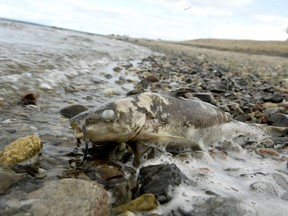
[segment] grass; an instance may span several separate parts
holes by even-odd
[[[201,48],[216,49],[214,50],[226,51],[241,52],[255,54],[259,54],[277,56],[288,57],[288,41],[265,41],[243,40],[235,40],[213,39],[199,39],[197,40],[193,40],[178,42],[174,42],[174,43],[188,46],[192,46]]]

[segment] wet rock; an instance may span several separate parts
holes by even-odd
[[[84,106],[79,104],[74,104],[76,105],[72,105],[64,108],[60,110],[60,114],[65,117],[70,118],[74,117],[75,116],[80,113],[85,111],[89,109],[88,108]]]
[[[228,197],[213,197],[208,199],[203,203],[193,205],[193,210],[189,212],[179,209],[178,210],[178,215],[182,215],[205,216],[209,215],[210,216],[222,216],[231,215],[236,216],[249,215],[254,216],[258,215],[257,211],[246,205],[240,201],[234,198]],[[172,212],[171,216],[173,215],[177,215],[176,212]]]
[[[228,85],[226,81],[215,81],[211,82],[208,86],[208,90],[212,91],[210,92],[221,93],[225,93],[227,90],[227,85]]]
[[[159,82],[159,81],[158,77],[152,74],[150,74],[146,76],[146,80],[150,82]]]
[[[263,103],[262,106],[265,108],[270,109],[274,108],[278,108],[278,104],[269,102],[265,102],[267,103]]]
[[[68,85],[70,86],[66,86],[64,87],[65,91],[73,93],[76,92],[85,91],[87,88],[87,86],[83,85]]]
[[[119,62],[118,65],[122,67],[127,68],[133,67],[133,64],[129,62]]]
[[[118,72],[122,71],[123,68],[118,66],[117,66],[113,68],[113,71]]]
[[[25,106],[28,105],[36,105],[37,103],[37,99],[39,96],[39,94],[37,93],[28,93],[24,95],[21,98],[21,105]]]
[[[102,92],[106,95],[109,96],[115,95],[119,95],[120,94],[118,89],[108,88],[110,89],[106,89]]]
[[[0,195],[4,194],[17,182],[26,176],[26,174],[20,174],[16,173],[8,168],[0,167]]]
[[[113,76],[110,74],[106,74],[103,76],[107,79],[111,79]]]
[[[285,190],[285,192],[281,197],[281,199],[286,200],[288,200],[288,183],[286,179],[280,174],[276,173],[273,173],[272,175],[275,180],[275,181],[281,188]]]
[[[130,211],[134,213],[149,211],[156,209],[158,205],[156,199],[154,195],[150,193],[146,193],[148,194],[144,194],[137,198],[125,204],[112,209],[112,211],[116,214],[118,214],[126,211]]]
[[[124,80],[120,78],[118,79],[120,80],[116,80],[115,83],[118,85],[124,85],[126,81],[127,80]]]
[[[261,155],[264,156],[270,155],[271,156],[279,156],[279,153],[275,150],[272,148],[258,148],[256,152]]]
[[[251,116],[250,116],[247,114],[242,114],[238,115],[235,119],[235,120],[243,122],[247,122],[252,120]]]
[[[113,202],[113,206],[119,206],[129,202],[130,201],[134,198],[134,193],[136,184],[135,179],[135,175],[132,171],[132,173],[127,180],[128,181],[125,181],[115,184],[115,186],[110,189],[109,192],[111,192],[113,198],[114,198]]]
[[[30,215],[32,214],[27,213],[26,215],[25,212],[28,212],[29,206],[29,204],[18,207],[19,206],[12,205],[9,203],[0,201],[0,215],[7,216]]]
[[[69,215],[73,216],[86,215],[93,215],[100,216],[109,215],[108,202],[109,198],[108,194],[100,185],[95,182],[79,179],[60,179],[62,180],[52,181],[46,182],[43,187],[29,194],[26,198],[27,200],[22,202],[22,206],[29,202],[30,208],[28,212],[33,215]]]
[[[265,96],[263,99],[264,102],[281,103],[283,101],[284,97],[282,94],[272,94],[274,95]]]
[[[203,101],[206,102],[213,104],[215,103],[215,101],[213,95],[210,93],[194,93],[193,96],[198,98]]]
[[[11,143],[4,148],[0,153],[0,163],[5,164],[29,163],[34,161],[32,159],[36,159],[42,148],[42,142],[40,138],[36,135],[29,135],[31,136],[24,137],[17,140]]]
[[[268,117],[267,121],[268,125],[276,126],[281,127],[288,127],[288,115],[279,113],[272,113],[268,115]]]
[[[147,193],[153,193],[161,204],[165,203],[171,200],[173,196],[173,189],[177,186],[187,181],[187,177],[181,173],[180,169],[174,164],[161,164],[157,165],[152,165],[141,168],[139,174],[137,181],[137,185],[139,185],[137,193],[139,195]]]
[[[180,88],[182,89],[178,89],[174,91],[169,91],[167,94],[173,97],[181,98],[190,99],[192,98],[194,93],[198,91],[197,90],[193,88]]]

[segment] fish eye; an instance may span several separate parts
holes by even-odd
[[[102,118],[105,120],[110,120],[114,118],[115,114],[114,110],[108,109],[106,111],[105,109],[102,113]]]

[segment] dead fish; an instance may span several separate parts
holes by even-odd
[[[242,136],[255,137],[259,140],[263,140],[269,137],[266,129],[260,126],[236,121],[231,116],[214,105],[204,102],[197,98],[183,99],[163,94],[147,92],[121,99],[102,105],[81,113],[69,120],[77,139],[87,139],[95,145],[105,145],[109,143],[136,142],[141,141],[153,143],[166,149],[167,151],[177,153],[197,149],[205,149],[205,147],[224,140],[231,140],[236,137]]]

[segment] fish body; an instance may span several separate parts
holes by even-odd
[[[247,124],[233,120],[230,115],[213,105],[202,101],[197,98],[187,99],[183,99],[163,94],[147,92],[114,101],[81,113],[71,119],[70,123],[73,128],[76,138],[80,139],[84,137],[96,145],[102,145],[111,142],[115,143],[128,142],[136,142],[141,141],[153,143],[161,146],[172,152],[180,152],[197,148],[202,149],[209,145],[222,140],[229,140],[242,135],[254,137],[256,136],[263,140],[266,136],[265,130],[256,126]]]

